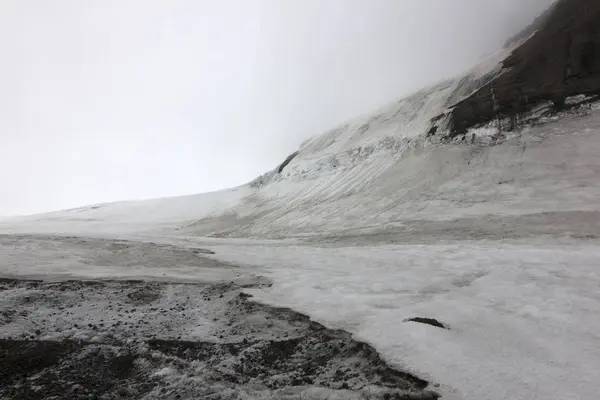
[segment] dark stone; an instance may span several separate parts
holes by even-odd
[[[414,322],[426,324],[436,327],[444,329],[448,329],[446,326],[437,320],[432,318],[428,318],[416,317],[415,318],[411,318],[406,320],[406,322]]]
[[[214,255],[215,253],[214,251],[207,249],[195,249],[193,250],[194,254],[203,254]]]

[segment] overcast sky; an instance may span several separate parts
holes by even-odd
[[[473,65],[481,56],[499,48],[507,37],[524,26],[553,0],[55,0],[0,0],[0,136],[0,215],[31,213],[115,200],[159,197],[202,192],[239,185],[276,166],[303,140],[433,82],[454,75]]]

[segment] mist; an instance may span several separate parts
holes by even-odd
[[[0,0],[0,42],[3,58],[0,68],[0,131],[3,139],[0,148],[0,216],[33,213],[109,201],[181,195],[216,190],[241,184],[274,167],[305,140],[347,120],[370,111],[426,85],[457,74],[472,66],[483,56],[499,49],[507,38],[527,25],[532,19],[551,4],[553,0],[193,0],[55,0]]]

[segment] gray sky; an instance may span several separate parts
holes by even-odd
[[[0,0],[0,89],[0,185],[0,215],[31,213],[114,200],[158,197],[203,192],[241,184],[274,167],[303,140],[359,114],[363,114],[424,85],[458,73],[474,64],[480,57],[501,47],[504,40],[550,4],[552,0],[91,0]]]

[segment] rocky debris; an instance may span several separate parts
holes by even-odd
[[[587,0],[558,0],[551,8],[534,21],[532,25],[510,40],[508,46],[518,41],[523,41],[503,62],[504,71],[499,75],[467,97],[456,103],[450,108],[448,129],[450,138],[466,133],[469,128],[483,125],[495,120],[500,120],[502,129],[511,130],[520,123],[521,119],[541,104],[549,103],[552,111],[560,111],[569,106],[565,100],[569,97],[579,95],[600,96],[600,2]],[[437,125],[444,116],[437,116],[432,122],[431,132],[436,132]]]
[[[151,389],[152,385],[139,379],[141,373],[134,366],[135,356],[124,347],[93,344],[83,342],[65,341],[60,342],[45,341],[8,340],[2,339],[0,345],[0,397],[7,399],[68,399],[117,398],[146,393]]]
[[[430,325],[439,328],[445,329],[449,329],[448,327],[437,320],[433,318],[413,317],[415,318],[406,319],[405,322],[415,322]]]
[[[127,295],[127,299],[133,303],[138,304],[149,304],[154,302],[158,300],[161,296],[161,285],[153,283],[147,283],[141,288],[130,291]]]
[[[153,283],[138,281],[80,281],[46,282],[3,279],[0,283],[0,311],[8,315],[27,312],[27,318],[11,318],[3,324],[0,333],[0,398],[13,399],[119,399],[123,398],[164,399],[300,399],[304,398],[385,399],[407,398],[430,400],[439,397],[435,392],[425,390],[429,383],[412,375],[388,366],[370,345],[354,340],[348,332],[329,329],[290,309],[272,307],[252,302],[250,295],[243,293],[241,287],[232,283],[200,284]]]

